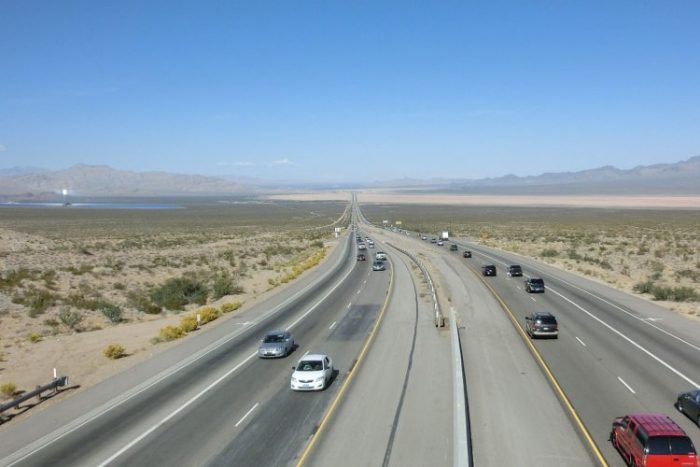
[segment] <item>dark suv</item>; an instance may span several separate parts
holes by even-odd
[[[463,257],[466,258],[472,258],[472,254],[470,250],[465,250],[463,253]]]
[[[507,275],[511,277],[519,277],[523,275],[523,273],[522,269],[520,265],[510,265],[507,271]]]
[[[539,278],[530,278],[525,281],[525,288],[526,292],[531,293],[545,293],[545,287],[543,279]]]
[[[451,250],[449,251],[458,251],[458,246],[455,244],[451,244],[449,249]]]
[[[542,337],[549,337],[558,338],[558,323],[555,317],[550,312],[535,312],[525,318],[526,331],[531,338]]]
[[[494,265],[485,265],[481,267],[482,275],[485,276],[496,276],[497,274],[496,266]]]

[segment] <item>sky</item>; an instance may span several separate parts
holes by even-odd
[[[102,164],[125,170],[151,170],[283,180],[358,182],[404,178],[476,178],[580,170],[607,165],[623,168],[689,159],[700,152],[700,2],[693,0],[562,1],[262,1],[22,1],[0,1],[0,169],[24,165],[59,170],[79,163]]]

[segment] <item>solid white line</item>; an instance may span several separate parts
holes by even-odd
[[[632,394],[636,394],[636,393],[633,388],[629,386],[622,378],[618,376],[617,378]]]
[[[529,298],[533,301],[537,302],[536,301],[536,299],[534,297],[530,296]]]
[[[359,289],[358,291],[357,289],[356,295],[359,295],[361,291],[361,289]]]
[[[335,327],[336,323],[336,321],[335,321],[329,326],[329,330],[333,329]]]
[[[576,303],[550,287],[550,291],[551,291],[583,312],[637,348],[678,376],[689,384],[695,387],[700,387],[700,385],[675,368],[624,334]]]
[[[309,354],[310,350],[308,350],[301,356],[304,357]]]
[[[347,308],[349,309],[351,307],[352,303],[348,303]]]
[[[255,351],[223,375],[210,384],[160,421],[141,434],[104,461],[97,465],[99,467],[104,467],[159,428],[161,426],[176,416],[232,374],[257,355]]]
[[[635,315],[629,311],[606,299],[590,291],[580,287],[550,272],[544,271],[540,267],[530,265],[529,267],[542,275],[554,276],[558,280],[572,288],[591,296],[604,303],[620,311],[633,318],[650,326],[672,338],[692,348],[697,351],[700,351],[700,346],[694,344],[658,326],[644,318]],[[478,252],[478,253],[494,262],[507,266],[508,264],[483,252]],[[530,278],[531,276],[524,273],[524,277]]]
[[[112,400],[99,406],[91,411],[59,428],[0,460],[7,463],[8,467],[20,462],[101,416],[173,375],[184,368],[203,358],[210,353],[239,336],[244,331],[242,330],[221,338],[176,364],[162,371],[158,374]],[[248,322],[254,325],[277,313],[295,299],[316,285],[322,279],[318,279],[309,284],[255,320]],[[348,272],[334,288],[326,295],[324,299],[344,281],[353,269],[351,267]],[[316,307],[314,306],[295,322],[292,326],[305,317]],[[341,253],[338,263],[342,263],[344,253]]]
[[[257,408],[259,404],[259,403],[256,402],[251,409],[247,412],[243,416],[234,426],[237,427]]]
[[[585,347],[587,346],[580,338],[575,336],[576,340],[583,346]]]

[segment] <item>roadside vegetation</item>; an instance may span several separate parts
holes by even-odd
[[[179,338],[197,329],[196,313],[200,315],[199,327],[239,308],[243,303],[281,284],[287,283],[319,263],[326,254],[325,242],[333,237],[333,226],[347,226],[350,217],[345,202],[302,202],[239,199],[185,203],[182,209],[157,211],[42,208],[0,208],[0,334],[4,358],[11,362],[24,345],[42,346],[53,336],[67,336],[142,322],[181,316],[179,325],[164,326],[154,341],[161,342]],[[110,359],[122,358],[118,344],[100,350]]]
[[[688,314],[700,316],[700,210],[597,209],[577,208],[512,208],[508,207],[369,205],[363,207],[363,213],[373,222],[381,225],[382,220],[401,220],[404,228],[436,235],[439,231],[448,230],[451,236],[462,237],[490,246],[522,254],[604,282],[629,292],[637,293]]]

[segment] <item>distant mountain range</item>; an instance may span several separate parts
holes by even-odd
[[[221,178],[198,175],[176,174],[164,172],[140,172],[119,170],[103,165],[85,165],[81,164],[62,170],[55,171],[21,168],[6,169],[0,172],[0,195],[12,195],[27,198],[49,198],[61,195],[64,189],[72,196],[93,196],[97,197],[126,196],[142,197],[150,196],[200,195],[239,194],[255,192],[254,188]]]
[[[65,188],[71,196],[92,197],[119,197],[234,195],[245,195],[284,190],[306,190],[389,188],[398,190],[461,193],[499,194],[654,194],[678,195],[700,194],[700,155],[677,163],[640,166],[625,170],[609,166],[575,172],[547,173],[535,176],[520,177],[513,175],[475,180],[463,179],[401,179],[363,184],[335,184],[288,182],[272,182],[254,179],[236,179],[232,177],[217,177],[159,172],[122,171],[103,165],[78,165],[62,170],[53,171],[30,167],[18,167],[0,170],[0,196],[5,199],[43,199],[59,197]]]
[[[500,177],[470,180],[466,179],[413,180],[403,179],[387,182],[375,183],[376,187],[388,187],[458,193],[503,194],[596,194],[608,195],[617,194],[656,194],[677,195],[700,194],[700,156],[695,156],[685,161],[636,167],[631,169],[620,169],[610,166],[574,172],[545,173],[540,175],[521,177],[511,174]]]

